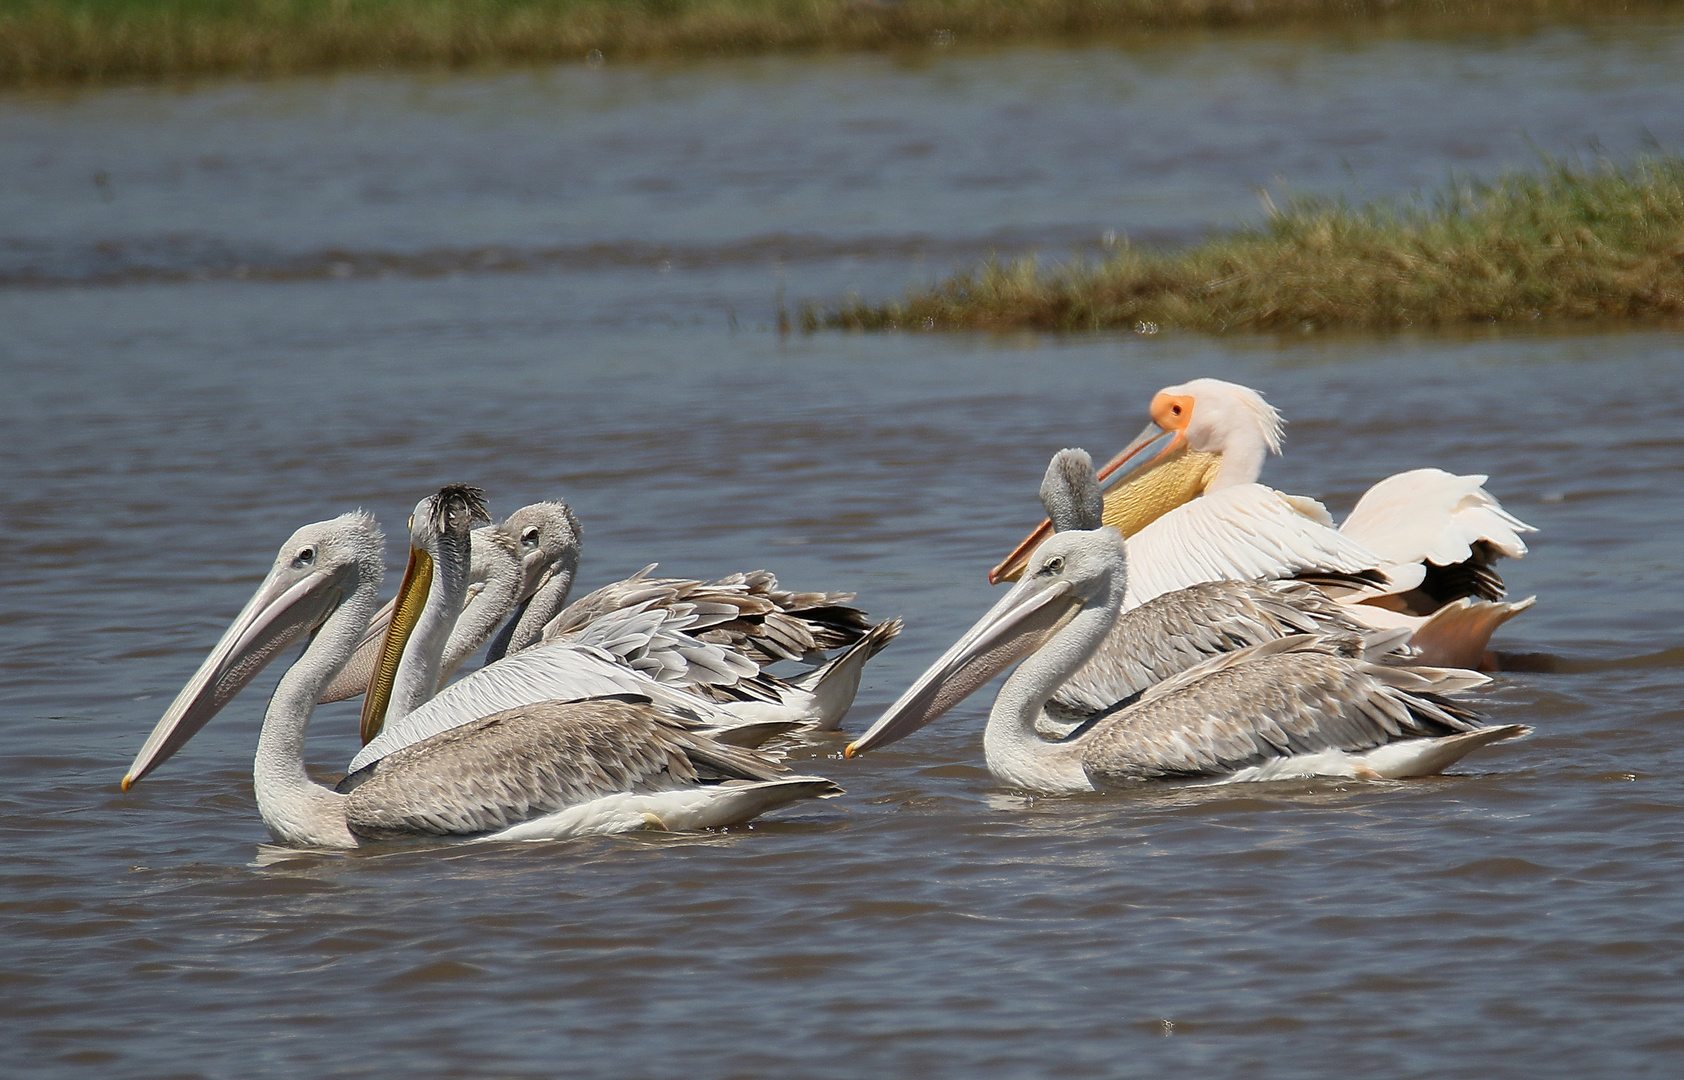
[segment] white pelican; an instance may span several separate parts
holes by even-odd
[[[263,721],[253,768],[260,815],[278,842],[345,849],[372,839],[419,835],[536,839],[648,828],[688,829],[734,824],[795,800],[841,793],[829,779],[788,775],[770,756],[705,736],[696,717],[632,696],[537,703],[488,715],[439,737],[420,741],[369,766],[335,790],[312,781],[305,770],[302,746],[315,701],[351,654],[373,611],[382,570],[382,536],[372,517],[359,511],[299,529],[281,549],[266,580],[158,723],[123,779],[124,790],[154,770],[208,722],[274,656],[309,635],[309,645],[278,684]],[[466,519],[465,505],[439,506],[441,532]]]
[[[1500,556],[1521,557],[1527,549],[1519,534],[1535,530],[1506,511],[1481,487],[1486,476],[1457,476],[1435,469],[1417,469],[1382,480],[1367,492],[1340,530],[1316,500],[1283,494],[1257,482],[1265,458],[1281,448],[1280,416],[1253,390],[1217,379],[1197,379],[1162,390],[1153,399],[1149,426],[1099,472],[1106,484],[1104,520],[1128,537],[1131,574],[1125,606],[1132,607],[1158,595],[1204,581],[1368,573],[1385,578],[1384,589],[1357,589],[1339,597],[1368,626],[1409,629],[1423,660],[1438,664],[1476,667],[1487,661],[1486,646],[1494,629],[1534,602],[1499,603],[1505,591],[1491,564]],[[1033,547],[1052,530],[1045,522],[989,574],[991,582],[1016,579]],[[1161,441],[1165,445],[1126,473],[1121,468]]]
[[[397,609],[417,616],[393,619],[364,702],[362,733],[366,744],[350,765],[353,771],[421,740],[473,722],[491,712],[546,700],[632,693],[696,715],[711,729],[734,742],[752,742],[792,730],[833,730],[853,702],[865,663],[900,633],[900,619],[880,623],[829,662],[794,679],[784,679],[761,671],[757,663],[725,643],[703,641],[691,632],[718,624],[738,610],[737,606],[673,601],[658,587],[649,598],[593,613],[581,626],[487,666],[438,691],[439,644],[448,634],[451,615],[460,608],[466,573],[463,546],[446,542],[429,521],[433,502],[452,495],[468,506],[478,489],[449,488],[421,503],[411,519],[411,560],[396,601]],[[745,729],[724,736],[723,728]]]
[[[1215,656],[1101,713],[1063,739],[1046,739],[1037,729],[1052,695],[1094,654],[1119,618],[1138,618],[1147,608],[1121,613],[1126,586],[1125,547],[1115,528],[1059,532],[1039,545],[1028,562],[1029,572],[860,738],[845,749],[849,758],[901,738],[948,710],[1005,668],[1017,664],[993,703],[984,737],[987,767],[1000,782],[1034,792],[1067,793],[1108,789],[1139,780],[1178,779],[1230,782],[1319,776],[1398,778],[1437,773],[1481,745],[1528,734],[1525,725],[1483,727],[1477,717],[1440,696],[1487,682],[1487,677],[1471,671],[1377,664],[1343,655],[1320,634],[1295,635]]]

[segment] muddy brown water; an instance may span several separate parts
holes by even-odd
[[[926,59],[802,58],[448,77],[356,77],[0,98],[0,471],[0,716],[0,1073],[21,1076],[527,1076],[1676,1075],[1684,1055],[1684,708],[1684,543],[1684,336],[1667,330],[1249,338],[776,335],[775,304],[859,289],[876,296],[992,249],[1099,250],[1104,233],[1183,239],[1254,213],[1256,183],[1385,194],[1600,144],[1615,153],[1684,137],[1684,34],[1662,26],[1423,42],[1205,36],[1146,49],[963,51]],[[848,728],[858,732],[992,600],[983,573],[1037,517],[1033,495],[1048,453],[1068,444],[1107,454],[1135,431],[1152,389],[1201,373],[1262,388],[1290,419],[1287,451],[1265,478],[1344,512],[1374,478],[1423,464],[1486,474],[1508,508],[1541,528],[1531,556],[1504,569],[1514,595],[1541,598],[1500,640],[1560,671],[1501,675],[1485,707],[1538,731],[1423,782],[1285,784],[1034,800],[990,782],[979,744],[989,693],[886,752],[843,762],[839,737],[796,752],[849,793],[723,833],[465,848],[427,845],[328,855],[270,847],[250,796],[249,765],[270,675],[130,795],[115,785],[144,736],[297,526],[362,504],[394,530],[417,498],[449,479],[484,485],[500,514],[535,498],[567,497],[586,523],[585,586],[660,563],[699,577],[766,565],[795,587],[845,588],[908,630],[869,670]],[[354,752],[354,709],[320,710],[309,759],[328,775]]]

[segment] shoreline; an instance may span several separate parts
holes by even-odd
[[[130,0],[0,0],[0,87],[106,85],[211,76],[257,77],[343,71],[450,69],[816,51],[931,51],[953,46],[1138,40],[1155,32],[1286,27],[1368,33],[1512,33],[1559,25],[1605,25],[1612,20],[1684,15],[1679,0],[1488,0],[1448,13],[1442,0],[644,0]]]
[[[1294,199],[1259,225],[1222,234],[1182,250],[1156,251],[1133,248],[1124,239],[1116,253],[1098,260],[1079,259],[1043,269],[1035,259],[990,260],[881,304],[852,299],[828,310],[811,304],[797,314],[802,330],[913,330],[1064,331],[1181,329],[1216,333],[1349,328],[1375,330],[1598,320],[1659,323],[1684,317],[1684,156],[1659,155],[1583,168],[1545,160],[1541,173],[1506,173],[1492,182],[1460,181],[1432,195],[1352,206],[1342,200]]]

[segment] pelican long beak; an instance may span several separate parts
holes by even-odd
[[[393,602],[393,611],[364,700],[360,726],[362,744],[366,745],[379,735],[383,725],[403,650],[419,619],[430,591],[433,575],[433,559],[425,549],[412,546],[405,574]]]
[[[1135,521],[1136,515],[1115,513],[1115,504],[1129,500],[1114,500],[1111,492],[1128,487],[1147,475],[1176,461],[1186,454],[1187,444],[1183,431],[1169,431],[1153,421],[1133,440],[1098,471],[1097,478],[1106,493],[1104,523],[1117,528],[1126,538],[1174,506],[1165,506],[1145,521]],[[1054,531],[1050,520],[1044,520],[1000,563],[990,570],[989,584],[1018,580],[1027,565],[1029,555]],[[1160,441],[1164,443],[1162,447],[1147,455],[1132,468],[1112,479],[1128,462],[1140,456]]]
[[[273,658],[319,627],[346,595],[339,575],[319,570],[301,577],[278,568],[269,575],[156,725],[120,783],[125,791],[168,759],[210,721],[243,688],[254,679]]]
[[[905,737],[957,705],[992,678],[1036,650],[1077,612],[1082,604],[1065,582],[1046,583],[1033,578],[1020,582],[915,681],[864,735],[847,746],[844,755],[850,758]]]

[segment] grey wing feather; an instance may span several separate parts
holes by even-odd
[[[570,604],[544,628],[544,641],[578,632],[613,611],[641,605],[648,607],[681,607],[693,620],[688,631],[703,642],[726,647],[762,666],[786,659],[802,659],[854,643],[873,627],[865,612],[845,605],[855,594],[844,592],[793,592],[780,588],[774,575],[764,570],[729,575],[712,582],[689,579],[649,577],[652,565],[629,578],[603,587]]]
[[[1312,635],[1298,635],[1217,657],[1148,690],[1133,704],[1097,722],[1085,735],[1082,766],[1098,784],[1153,778],[1224,775],[1271,759],[1329,751],[1362,752],[1398,739],[1438,737],[1482,728],[1479,716],[1439,696],[1486,681],[1473,673],[1382,665],[1343,655],[1338,644]]]
[[[655,708],[648,701],[629,696],[543,703],[506,710],[410,745],[378,761],[347,795],[347,821],[354,832],[371,839],[420,834],[465,835],[498,829],[620,792],[657,792],[709,782],[777,779],[786,772],[774,759],[751,749],[720,743],[697,731],[700,722]]]
[[[1123,613],[1091,660],[1059,689],[1051,703],[1055,714],[1079,717],[1103,710],[1214,656],[1293,635],[1315,633],[1338,642],[1347,655],[1360,655],[1368,630],[1315,587],[1297,581],[1217,581],[1167,593]]]

